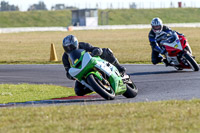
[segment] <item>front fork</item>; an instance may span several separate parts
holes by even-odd
[[[87,79],[88,76],[92,74],[96,76],[94,77],[96,77],[100,80],[101,80],[104,85],[109,84],[101,75],[98,71],[91,71],[93,72],[89,72],[86,76],[85,79]],[[89,84],[85,82],[85,80],[81,80],[80,83],[88,88],[93,91],[95,90],[89,85]]]
[[[80,83],[91,90],[92,91],[94,91],[92,87],[87,83],[83,80],[81,80]]]
[[[192,58],[194,58],[191,53],[191,51],[188,51],[187,46],[184,50],[177,55],[178,58],[181,62],[182,63],[186,66],[189,66],[187,59],[185,58],[185,54],[189,54]]]

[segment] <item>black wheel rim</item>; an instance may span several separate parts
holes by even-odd
[[[113,89],[110,85],[104,85],[96,76],[95,79],[100,86],[107,92],[110,94],[114,95],[115,93]]]

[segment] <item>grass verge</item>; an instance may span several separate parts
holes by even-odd
[[[37,11],[21,12],[17,11],[13,12],[0,12],[0,27],[48,27],[55,26],[53,27],[61,26],[65,27],[71,24],[71,12],[70,10],[66,10],[64,11]]]
[[[149,44],[148,37],[148,33],[150,29],[127,29],[125,30],[99,30],[83,31],[61,32],[38,32],[18,33],[0,34],[0,51],[1,55],[0,62],[1,64],[6,63],[4,64],[10,63],[14,64],[14,63],[18,64],[22,63],[24,64],[53,63],[49,61],[50,55],[50,44],[54,42],[58,58],[58,62],[55,63],[61,63],[62,55],[63,54],[62,41],[64,37],[70,34],[76,35],[79,41],[88,42],[97,47],[106,48],[110,48],[121,63],[151,63],[151,48]],[[200,63],[200,51],[199,53],[200,46],[199,44],[200,40],[199,36],[200,32],[200,28],[173,28],[173,29],[185,34],[193,51],[193,53],[197,62]]]
[[[154,17],[159,17],[166,23],[187,23],[200,22],[200,15],[199,17],[200,9],[198,8],[166,8],[164,9],[114,9],[98,10],[98,21],[99,25],[122,25],[127,24],[125,25],[136,24],[149,24]],[[40,11],[18,12],[0,12],[0,27],[36,27],[61,26],[66,27],[70,25],[71,25],[71,18],[72,20],[71,11],[69,10],[66,10],[62,11]],[[108,20],[106,19],[108,16]]]
[[[133,103],[106,104],[104,105],[92,105],[82,106],[78,105],[68,106],[60,106],[38,107],[29,107],[7,108],[0,108],[0,132],[14,133],[29,132],[33,133],[44,132],[53,133],[57,132],[62,133],[103,133],[107,132],[112,133],[175,133],[199,133],[200,129],[200,107],[200,100],[192,100],[188,101],[169,101],[155,102]]]
[[[75,95],[74,92],[75,91],[71,88],[68,88],[60,86],[50,85],[43,85],[25,84],[20,84],[16,85],[12,84],[0,84],[0,103],[20,102],[31,101],[44,100],[48,100],[54,98],[58,98],[70,96]]]

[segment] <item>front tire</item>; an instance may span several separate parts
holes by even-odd
[[[182,57],[186,57],[185,58],[189,64],[193,71],[199,71],[199,66],[195,60],[187,53]]]
[[[138,92],[138,90],[135,84],[133,83],[131,84],[126,84],[127,88],[126,92],[122,95],[127,98],[132,98],[136,97],[136,96]]]
[[[115,93],[112,87],[107,85],[105,85],[96,77],[92,74],[87,77],[87,81],[94,90],[94,91],[107,100],[113,100],[115,97]]]

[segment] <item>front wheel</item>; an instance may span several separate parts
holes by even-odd
[[[136,96],[138,92],[138,90],[135,84],[133,83],[129,84],[126,84],[127,88],[126,92],[122,95],[125,96],[127,98],[132,98],[136,97]]]
[[[184,56],[188,63],[194,72],[195,71],[199,71],[199,66],[195,60],[194,60],[187,52]]]
[[[110,85],[106,85],[102,83],[102,81],[98,79],[95,75],[92,74],[87,77],[87,81],[89,84],[94,90],[94,91],[104,98],[108,100],[113,100],[115,97],[115,93],[113,89]]]

